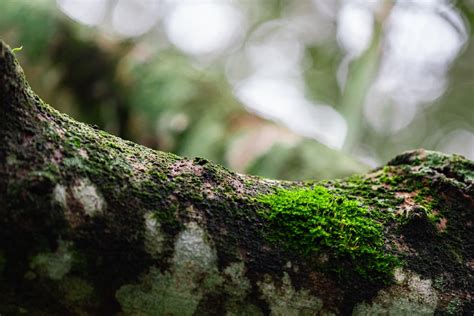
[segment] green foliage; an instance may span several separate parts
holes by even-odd
[[[306,256],[321,253],[327,253],[335,260],[351,260],[353,272],[363,278],[371,280],[386,280],[390,278],[391,273],[397,262],[396,258],[384,252],[383,226],[371,217],[368,209],[360,205],[357,201],[334,194],[322,186],[316,186],[310,189],[286,190],[282,189],[273,194],[263,196],[258,199],[268,207],[259,212],[270,223],[269,239],[273,241],[283,241],[286,248]]]

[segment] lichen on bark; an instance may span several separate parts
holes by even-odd
[[[237,174],[202,158],[188,159],[150,149],[125,141],[85,124],[79,123],[44,103],[31,91],[15,58],[8,46],[0,43],[0,314],[74,315],[101,314],[149,315],[172,314],[178,315],[226,314],[275,315],[336,314],[414,311],[451,314],[473,312],[473,236],[474,163],[462,157],[421,150],[411,151],[398,156],[383,167],[366,174],[339,180],[296,182],[270,180]],[[367,262],[360,245],[371,247],[384,258],[397,258],[397,265],[387,265],[382,278],[367,277],[375,270],[362,269],[365,273],[341,273],[355,271]],[[294,207],[292,193],[280,200],[281,192],[305,192],[306,196],[313,194],[310,203]],[[337,218],[329,225],[342,225],[333,231],[323,224],[325,234],[307,235],[305,229],[316,229],[328,216]],[[354,232],[343,227],[352,221],[357,224]],[[354,242],[351,238],[370,238],[364,244]],[[270,214],[281,209],[276,224]],[[285,212],[292,214],[289,222],[282,216]],[[316,218],[309,226],[302,222]],[[285,242],[277,238],[287,233]],[[364,228],[374,233],[373,240]]]

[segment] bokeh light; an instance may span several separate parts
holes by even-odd
[[[89,1],[77,0],[56,0],[59,7],[66,15],[75,20],[81,23],[92,26],[100,24],[104,19],[106,13],[108,1],[106,0]]]
[[[116,4],[112,12],[112,23],[114,30],[122,36],[129,37],[139,36],[145,33],[151,29],[157,21],[160,13],[160,4],[158,1],[150,0],[119,0]]]
[[[172,7],[165,18],[164,25],[167,34],[171,42],[184,52],[193,55],[199,55],[215,53],[223,50],[228,47],[239,37],[243,36],[244,24],[244,19],[238,8],[227,1],[184,1],[173,3]]]

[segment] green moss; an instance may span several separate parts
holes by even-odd
[[[78,309],[80,307],[91,305],[95,301],[94,294],[94,290],[92,286],[86,281],[76,277],[65,277],[61,283],[60,288],[64,295],[63,299],[65,300],[62,302],[74,309]]]
[[[464,158],[464,157],[457,155],[453,155],[450,164],[452,166],[451,169],[456,172],[459,176],[463,177],[465,180],[470,181],[474,181],[474,162]]]
[[[371,207],[370,212],[372,217],[376,218],[381,221],[387,222],[393,219],[393,212],[403,200],[402,198],[397,198],[394,193],[393,190],[382,185],[379,178],[372,178],[358,175],[354,175],[346,179],[340,180],[334,180],[327,183],[328,186],[332,187],[334,192],[347,198],[359,201]]]
[[[403,178],[399,176],[393,174],[393,171],[390,169],[394,169],[393,167],[385,166],[382,170],[382,174],[380,177],[380,182],[386,184],[390,184],[388,185],[394,186],[398,184],[402,181]]]
[[[273,194],[261,196],[258,200],[267,206],[259,212],[269,224],[268,238],[273,241],[284,242],[284,246],[289,250],[294,251],[306,256],[324,253],[331,255],[332,263],[336,260],[348,260],[352,262],[350,269],[364,279],[375,280],[389,280],[393,269],[398,261],[392,256],[386,253],[384,249],[383,226],[370,216],[370,212],[356,201],[333,193],[320,185],[310,189],[287,190],[281,189]],[[337,271],[347,276],[347,271]]]
[[[449,303],[446,309],[446,315],[460,315],[462,312],[462,303],[460,299],[459,298],[455,298]]]
[[[35,271],[41,276],[46,277],[52,280],[60,280],[70,271],[72,263],[73,258],[72,253],[69,249],[70,248],[70,244],[66,242],[60,241],[58,249],[54,253],[48,252],[38,254],[31,259],[30,268]]]
[[[440,213],[439,212],[435,212],[435,207],[436,207],[438,203],[436,199],[432,197],[431,193],[428,188],[423,188],[425,189],[420,190],[415,197],[414,200],[425,213],[426,216],[429,221],[434,224],[438,223],[442,217]]]
[[[163,274],[153,268],[148,275],[143,280],[143,284],[135,285],[123,285],[116,293],[116,299],[120,304],[123,311],[128,315],[193,315],[198,305],[202,295],[201,293],[192,293],[192,290],[198,291],[191,282],[192,287],[190,290],[185,286],[181,286],[177,284],[175,278],[170,273],[166,272]]]
[[[63,162],[63,165],[68,168],[75,168],[79,169],[84,168],[86,167],[84,163],[81,158],[77,157],[73,157],[69,158],[65,158]]]
[[[70,144],[77,148],[81,148],[81,139],[79,137],[75,136],[74,136],[69,139]]]

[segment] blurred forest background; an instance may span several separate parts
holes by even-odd
[[[201,156],[222,164],[238,172],[284,179],[318,179],[339,177],[366,170],[381,164],[402,151],[419,147],[460,154],[474,160],[474,44],[471,30],[474,23],[474,1],[399,0],[179,0],[2,0],[0,10],[0,37],[13,47],[24,47],[16,53],[34,90],[47,102],[80,121],[95,125],[112,133],[150,147],[188,157]]]

